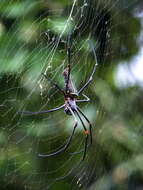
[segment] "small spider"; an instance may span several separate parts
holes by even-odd
[[[78,124],[76,117],[77,116],[81,122],[83,127],[85,136],[86,136],[85,141],[85,145],[84,149],[83,158],[82,160],[86,159],[85,158],[88,145],[88,138],[90,135],[90,144],[92,144],[92,125],[89,120],[86,116],[81,110],[78,106],[77,103],[84,102],[88,102],[91,100],[84,94],[82,94],[82,93],[87,87],[91,82],[93,80],[93,76],[96,70],[97,64],[98,66],[97,61],[96,55],[93,44],[89,39],[89,45],[93,52],[95,60],[95,64],[93,68],[93,70],[88,80],[78,92],[75,87],[71,78],[71,70],[70,51],[70,47],[69,45],[67,49],[68,59],[68,65],[65,69],[63,73],[63,75],[65,83],[65,90],[62,89],[55,83],[44,74],[43,74],[46,79],[50,80],[51,84],[56,88],[63,94],[65,101],[65,103],[59,107],[48,110],[36,112],[32,112],[28,111],[19,112],[17,113],[21,113],[25,115],[35,115],[52,112],[59,110],[63,108],[64,108],[65,113],[68,115],[72,115],[75,121],[75,122],[72,133],[65,145],[57,151],[49,154],[39,154],[40,157],[48,157],[56,155],[66,150],[69,146],[71,142],[75,132],[75,130]],[[81,115],[86,120],[89,125],[89,131],[86,127],[81,117]],[[78,98],[81,93],[85,99],[81,100],[78,99]]]

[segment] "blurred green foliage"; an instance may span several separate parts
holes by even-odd
[[[119,88],[116,84],[114,75],[119,63],[126,60],[128,63],[140,48],[137,40],[141,31],[140,20],[133,14],[137,7],[137,1],[120,0],[86,1],[81,0],[76,2],[72,19],[69,19],[70,11],[74,2],[63,0],[49,1],[39,0],[36,1],[32,0],[0,0],[0,7],[0,106],[0,190],[12,190],[22,189],[26,190],[53,189],[59,190],[78,189],[102,190],[115,189],[119,190],[128,189],[143,189],[142,146],[143,142],[142,131],[142,114],[143,110],[142,89],[139,85],[123,88]],[[93,145],[88,149],[86,160],[80,164],[79,161],[82,157],[82,154],[69,154],[72,152],[79,151],[83,148],[84,138],[81,125],[80,124],[71,146],[67,151],[55,157],[43,158],[38,157],[38,153],[43,153],[52,152],[62,146],[72,131],[73,119],[69,117],[62,111],[44,115],[29,116],[27,117],[17,114],[17,111],[25,110],[36,111],[49,109],[62,104],[64,99],[50,83],[42,77],[41,73],[46,72],[55,81],[61,86],[65,85],[62,78],[62,73],[67,63],[66,40],[67,34],[71,31],[75,31],[74,36],[71,56],[72,66],[72,75],[78,89],[83,85],[90,75],[95,62],[93,54],[86,44],[87,37],[91,36],[95,44],[97,55],[99,61],[96,74],[92,83],[85,92],[91,99],[91,103],[79,105],[93,124]],[[90,8],[86,7],[84,3],[91,4]],[[61,40],[58,39],[63,32]],[[77,26],[78,30],[74,30]]]

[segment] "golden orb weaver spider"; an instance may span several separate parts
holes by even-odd
[[[26,115],[35,115],[47,113],[56,111],[61,109],[64,108],[65,113],[68,115],[72,115],[75,121],[75,122],[72,133],[69,138],[65,145],[57,151],[49,154],[39,154],[40,157],[48,157],[56,155],[64,151],[68,148],[72,141],[73,135],[74,137],[75,130],[78,125],[78,120],[77,122],[76,116],[77,114],[77,116],[81,122],[83,127],[85,136],[86,136],[85,141],[84,151],[82,160],[84,160],[86,156],[86,153],[88,145],[88,139],[90,135],[90,144],[92,144],[92,125],[88,118],[87,117],[82,111],[77,104],[77,103],[82,102],[89,102],[90,100],[84,93],[83,95],[82,93],[92,81],[93,80],[93,76],[96,70],[96,68],[98,64],[96,55],[93,43],[90,39],[89,42],[89,44],[92,51],[94,55],[95,61],[95,63],[91,74],[88,80],[87,81],[79,91],[76,90],[73,84],[73,82],[71,78],[71,65],[70,54],[71,48],[70,43],[70,39],[68,39],[67,56],[68,54],[68,64],[67,68],[64,69],[63,75],[65,83],[65,90],[61,89],[61,88],[58,84],[54,83],[51,79],[46,76],[48,75],[43,74],[44,77],[49,80],[54,87],[58,89],[63,96],[64,96],[65,102],[64,104],[56,108],[49,110],[35,112],[27,111],[23,111],[17,112]],[[89,125],[89,129],[88,131],[81,117],[81,115],[86,120]],[[81,93],[85,99],[81,100],[77,99]]]

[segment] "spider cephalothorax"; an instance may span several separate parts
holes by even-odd
[[[68,97],[66,98],[65,99],[65,103],[64,110],[66,114],[71,115],[72,115],[71,111],[70,110],[71,108],[74,113],[77,109],[76,100],[76,99],[72,97]],[[70,109],[69,110],[69,108],[70,108]]]
[[[64,70],[63,75],[65,83],[65,90],[61,89],[61,87],[55,83],[49,78],[48,79],[47,75],[43,74],[45,78],[46,78],[50,81],[53,86],[55,86],[64,97],[65,101],[64,104],[59,107],[49,110],[34,112],[27,111],[19,112],[17,113],[21,113],[27,115],[34,115],[52,112],[59,110],[63,108],[64,108],[65,113],[68,115],[72,115],[75,121],[75,124],[74,124],[72,133],[67,142],[62,148],[55,152],[48,154],[39,154],[40,157],[48,157],[56,155],[66,150],[69,146],[71,142],[75,132],[75,130],[78,125],[77,116],[79,119],[83,127],[85,136],[85,146],[84,150],[83,159],[83,161],[86,155],[86,151],[88,146],[88,138],[90,135],[90,144],[92,144],[92,126],[88,118],[87,117],[81,110],[77,104],[78,103],[83,102],[87,102],[91,100],[84,94],[83,93],[84,89],[90,84],[93,79],[93,76],[96,70],[97,65],[97,61],[96,54],[95,52],[93,43],[90,41],[89,40],[90,48],[92,49],[94,56],[95,60],[95,64],[93,68],[93,70],[88,80],[87,81],[80,90],[78,90],[76,89],[72,79],[71,76],[71,71],[70,52],[70,47],[68,47],[68,66]],[[85,125],[83,120],[82,117],[85,119],[89,126],[89,131]],[[86,98],[82,100],[78,99],[79,95],[85,96],[83,97]]]

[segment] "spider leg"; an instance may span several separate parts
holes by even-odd
[[[89,135],[86,135],[85,144],[84,152],[83,157],[82,161],[83,160],[84,160],[86,156],[87,149],[88,145],[88,139]]]
[[[35,115],[47,113],[57,111],[64,107],[66,105],[62,105],[62,106],[49,110],[41,111],[36,112],[26,111],[20,111],[16,112],[19,114],[26,115]]]
[[[92,72],[88,80],[78,92],[79,95],[91,82],[92,82],[94,73],[95,73],[96,69],[98,64],[96,54],[93,43],[92,44],[91,40],[89,40],[89,44],[91,49],[92,49],[94,56],[95,60],[95,64]]]
[[[90,136],[90,142],[92,145],[92,125],[88,118],[86,116],[77,105],[77,109],[85,119],[88,123],[89,124],[89,128],[90,134],[89,132]]]
[[[58,89],[61,93],[65,95],[64,89],[63,91],[60,87],[60,86],[51,80],[50,77],[49,77],[43,73],[41,74],[48,80],[49,80],[52,85]]]
[[[77,110],[76,113],[78,116],[81,122],[84,129],[84,134],[86,135],[85,142],[85,146],[84,150],[83,159],[81,160],[84,160],[85,159],[87,150],[88,144],[87,145],[88,141],[89,134],[88,130],[87,130],[85,125],[79,113],[78,112]]]
[[[72,133],[67,142],[62,148],[55,152],[48,154],[40,154],[37,156],[42,157],[49,157],[54,156],[66,150],[69,146],[71,142],[75,132],[76,126],[77,128],[78,123],[76,119],[75,115],[71,108],[69,106],[69,109],[71,112],[75,120],[74,128],[73,129]]]
[[[84,94],[81,94],[87,99],[80,100],[76,100],[76,102],[89,102],[90,100],[90,98]]]

